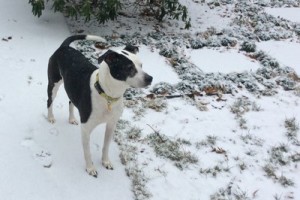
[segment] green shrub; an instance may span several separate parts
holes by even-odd
[[[86,21],[90,21],[93,16],[99,23],[104,23],[110,20],[115,20],[118,16],[123,6],[121,0],[79,0],[75,1],[63,0],[52,0],[52,9],[56,12],[60,12],[64,13],[68,17],[75,17],[82,16]],[[131,3],[133,7],[140,8],[140,15],[146,15],[156,20],[161,21],[168,16],[174,19],[183,21],[185,24],[185,28],[187,29],[191,27],[190,18],[188,15],[187,7],[183,5],[177,0],[136,0]],[[32,11],[33,15],[40,17],[44,9],[45,9],[45,0],[28,0],[32,7]],[[47,0],[46,3],[51,1]]]

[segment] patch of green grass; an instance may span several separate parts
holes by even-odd
[[[286,177],[282,175],[278,178],[278,182],[284,187],[294,186],[295,184],[293,180]]]
[[[183,143],[177,140],[171,139],[171,138],[157,132],[156,132],[147,136],[147,138],[150,142],[150,146],[154,147],[155,154],[168,159],[172,161],[174,161],[175,166],[176,166],[180,169],[182,169],[186,167],[190,164],[194,164],[198,162],[198,158],[190,152],[185,150],[182,145]]]
[[[134,165],[131,169],[130,167],[125,169],[126,173],[127,176],[131,178],[132,182],[132,190],[134,194],[135,198],[135,200],[149,199],[152,195],[146,190],[145,191],[147,181],[148,181],[144,174],[142,170],[135,166]]]
[[[247,169],[248,167],[246,163],[244,162],[240,162],[239,161],[238,166],[241,172],[242,171],[243,171]]]
[[[247,193],[246,191],[241,190],[241,189],[238,185],[233,182],[235,180],[233,180],[229,182],[225,187],[221,188],[215,193],[210,196],[210,200],[249,200],[251,199]]]
[[[138,155],[138,149],[135,144],[135,141],[139,139],[141,135],[142,130],[137,127],[132,126],[129,121],[123,120],[119,120],[116,127],[115,135],[114,140],[118,143],[120,151],[120,157],[121,163],[125,166],[125,170],[127,175],[130,179],[132,183],[132,191],[134,195],[134,200],[143,200],[150,199],[152,195],[148,190],[146,186],[148,179],[141,168],[139,164],[137,159]],[[130,139],[130,142],[127,140]]]
[[[287,118],[285,121],[285,129],[286,127],[289,132],[297,133],[299,130],[299,126],[297,122],[296,123],[296,118],[294,117],[292,118]]]
[[[270,156],[270,162],[274,164],[278,164],[282,166],[284,165],[288,165],[290,163],[290,159],[288,155],[287,154],[289,151],[288,145],[286,144],[280,144],[276,146],[273,146],[269,152]]]
[[[185,145],[191,146],[192,144],[190,141],[182,138],[178,138],[177,141],[178,142]]]
[[[142,129],[139,128],[135,126],[132,127],[125,132],[126,135],[128,139],[135,140],[137,140],[141,138],[141,135]]]
[[[201,173],[199,174],[210,175],[214,177],[216,177],[221,173],[226,172],[230,172],[230,168],[227,166],[223,166],[220,162],[219,164],[212,167],[206,168],[205,169],[201,168],[199,172]]]
[[[263,166],[263,170],[265,171],[267,177],[274,179],[278,178],[277,177],[276,174],[276,170],[274,166],[270,164],[265,164],[267,165]]]
[[[238,122],[240,128],[243,129],[248,129],[247,125],[247,121],[243,116],[246,112],[253,111],[257,112],[262,110],[260,106],[255,102],[251,102],[247,97],[240,97],[230,106],[230,110],[235,116],[235,118]]]
[[[295,153],[289,156],[293,163],[294,162],[299,162],[300,160],[300,153]]]
[[[240,128],[243,129],[248,129],[247,124],[247,120],[242,117],[240,117],[238,121],[239,125]]]
[[[264,140],[252,134],[249,133],[245,135],[241,135],[240,138],[245,144],[253,145],[257,146],[262,147],[264,143]]]
[[[146,99],[145,103],[144,101],[143,103],[143,107],[150,108],[158,112],[160,112],[167,108],[167,103],[165,99],[161,98],[155,98],[153,99]]]
[[[298,137],[299,126],[298,122],[297,122],[295,117],[291,118],[289,118],[285,119],[284,125],[286,129],[287,130],[286,135],[289,140],[291,140],[292,144],[299,145],[300,145],[300,142],[297,137]]]
[[[288,178],[287,177],[283,175],[279,176],[276,175],[276,168],[270,163],[269,163],[264,166],[263,165],[263,169],[265,172],[267,177],[270,178],[276,182],[280,183],[283,187],[285,187],[294,186],[295,184],[293,180]]]
[[[253,157],[257,155],[257,152],[255,150],[251,149],[248,150],[244,153],[249,156]]]
[[[239,98],[234,102],[232,106],[230,106],[230,111],[238,117],[242,116],[245,113],[249,111],[250,111],[251,102],[250,101],[248,98],[242,97],[244,98]]]
[[[208,135],[205,137],[207,138],[199,142],[196,142],[196,147],[197,149],[201,149],[203,146],[208,147],[215,146],[218,139],[217,136],[212,135]]]

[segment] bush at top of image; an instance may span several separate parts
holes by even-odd
[[[52,2],[52,9],[56,12],[60,12],[64,13],[68,17],[73,17],[77,18],[79,16],[83,17],[86,21],[90,21],[93,16],[99,23],[104,23],[110,20],[114,20],[120,15],[124,15],[123,4],[120,0],[80,0],[76,1],[62,0],[47,0],[46,3]],[[184,29],[189,29],[191,26],[191,20],[188,14],[187,7],[183,5],[177,0],[135,0],[130,3],[132,7],[138,8],[139,12],[136,14],[146,16],[152,18],[161,22],[167,17],[184,22],[185,26]],[[33,15],[40,17],[45,7],[45,0],[29,0],[29,4],[31,4],[32,8]],[[128,7],[128,3],[126,3],[126,7]]]

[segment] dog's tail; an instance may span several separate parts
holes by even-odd
[[[102,37],[93,35],[73,35],[75,36],[71,36],[64,40],[65,41],[61,44],[60,48],[61,47],[69,46],[73,41],[78,40],[91,40],[100,42],[104,42],[105,44],[106,40]]]

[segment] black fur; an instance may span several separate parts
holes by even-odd
[[[112,51],[113,52],[108,53],[104,59],[104,61],[108,64],[110,71],[110,73],[112,76],[114,78],[121,81],[127,81],[125,80],[129,77],[133,77],[137,72],[137,68],[136,70],[134,63],[125,56]]]
[[[98,58],[98,64],[99,64],[104,61],[104,58],[110,53],[114,51],[111,50],[109,50],[106,52]]]
[[[70,45],[73,41],[78,40],[82,40],[86,38],[86,35],[74,35],[72,36],[71,36],[64,40],[64,41],[61,45],[60,47],[66,47]]]
[[[47,107],[49,108],[53,102],[52,95],[52,91],[56,83],[63,79],[66,92],[71,102],[78,108],[80,116],[81,123],[85,123],[89,119],[92,109],[90,82],[91,74],[99,68],[90,63],[86,57],[78,51],[68,45],[75,40],[81,39],[85,39],[87,35],[78,35],[76,36],[72,36],[66,39],[49,60],[48,73],[48,94]],[[100,63],[104,61],[108,64],[112,77],[121,81],[125,81],[129,77],[133,77],[137,72],[133,62],[125,56],[110,50],[108,50],[105,54],[98,58],[98,62]],[[148,80],[151,84],[152,78]]]
[[[50,59],[49,64],[49,82],[48,91],[53,88],[51,83],[55,83],[63,77],[65,90],[71,102],[78,108],[80,115],[81,122],[84,123],[87,121],[91,113],[92,108],[91,103],[90,79],[91,75],[98,68],[93,65],[78,51],[72,48],[67,46],[68,47],[61,47],[54,53]],[[50,101],[52,104],[51,96],[48,96],[48,108]]]

